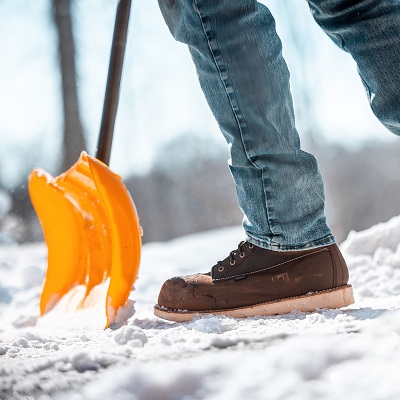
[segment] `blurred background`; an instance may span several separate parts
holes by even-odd
[[[100,121],[117,0],[0,0],[0,243],[20,243],[43,240],[39,223],[31,206],[27,189],[27,178],[33,167],[41,167],[55,176],[75,163],[82,149],[94,155]],[[184,45],[174,42],[164,23],[156,0],[133,0],[120,102],[110,165],[113,171],[121,175],[136,204],[144,231],[144,242],[165,240],[188,233],[241,223],[242,215],[238,209],[232,181],[227,166],[228,152],[224,141],[202,95],[190,56]],[[276,18],[277,28],[283,42],[284,55],[289,66],[298,127],[304,148],[317,156],[325,180],[328,221],[340,243],[351,230],[363,229],[400,213],[400,139],[385,130],[372,114],[353,60],[330,41],[315,23],[304,0],[264,0]]]

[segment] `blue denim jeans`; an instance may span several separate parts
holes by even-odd
[[[243,225],[249,241],[266,249],[282,251],[317,247],[333,243],[334,239],[325,219],[323,183],[316,160],[312,155],[302,150],[296,128],[289,82],[289,72],[282,55],[281,42],[276,32],[274,19],[266,7],[254,0],[158,0],[162,13],[174,38],[188,45],[197,70],[200,83],[209,105],[230,148],[229,166],[235,183],[239,205],[244,215]],[[395,133],[400,135],[400,2],[395,0],[370,1],[316,0],[308,1],[315,20],[337,44],[352,55],[357,62],[360,75],[368,93],[372,109],[382,123]]]

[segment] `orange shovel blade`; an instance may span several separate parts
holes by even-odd
[[[69,301],[63,312],[72,312],[91,307],[100,301],[104,302],[105,326],[113,322],[119,307],[125,304],[136,279],[140,262],[141,240],[141,230],[135,206],[120,177],[112,172],[104,163],[82,152],[80,159],[66,172],[55,178],[40,169],[33,170],[29,178],[29,190],[32,202],[41,223],[47,247],[47,268],[40,300],[40,311],[42,315],[52,310],[62,297],[74,299]],[[78,285],[86,288],[81,296],[65,296],[68,292],[73,293]],[[109,283],[106,296],[97,295],[96,287]]]

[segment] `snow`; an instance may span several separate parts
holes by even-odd
[[[229,228],[193,235],[163,243],[151,243],[144,246],[139,280],[128,304],[118,314],[118,323],[105,330],[84,327],[86,317],[81,316],[81,325],[57,322],[47,325],[37,317],[41,281],[45,263],[45,244],[0,246],[0,399],[56,399],[91,400],[103,398],[116,400],[137,399],[273,399],[292,400],[345,398],[358,400],[397,399],[400,395],[400,216],[391,220],[359,233],[353,232],[341,246],[350,269],[350,279],[355,291],[356,304],[341,310],[321,310],[311,313],[293,313],[279,316],[242,319],[208,316],[180,324],[161,320],[153,315],[152,309],[163,281],[174,275],[208,270],[218,260],[225,257],[244,236],[240,227]]]

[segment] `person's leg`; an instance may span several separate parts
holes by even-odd
[[[289,73],[281,52],[281,43],[275,30],[275,22],[268,9],[254,0],[158,0],[161,10],[174,38],[188,45],[195,63],[202,88],[212,111],[230,147],[231,158],[229,164],[235,183],[239,204],[244,214],[244,227],[250,242],[266,249],[284,251],[311,248],[333,243],[334,239],[325,221],[323,184],[315,158],[300,149],[300,141],[296,130],[289,84]]]
[[[309,0],[309,5],[315,20],[339,47],[350,53],[357,63],[358,69],[369,99],[372,110],[382,123],[395,134],[400,135],[400,2],[393,0],[372,1],[368,0],[359,1],[337,0]]]
[[[301,150],[299,138],[295,128],[292,101],[289,85],[289,74],[281,52],[281,43],[276,33],[274,20],[267,8],[253,0],[159,0],[160,7],[173,36],[189,46],[203,90],[210,106],[229,145],[231,154],[230,167],[236,187],[239,202],[244,214],[244,225],[249,241],[243,242],[222,261],[217,262],[208,273],[172,278],[166,281],[161,289],[155,311],[156,316],[177,321],[187,320],[198,314],[222,314],[234,317],[280,314],[294,310],[309,311],[318,308],[337,308],[353,303],[352,289],[348,283],[348,272],[346,264],[325,221],[323,186],[315,158]]]

